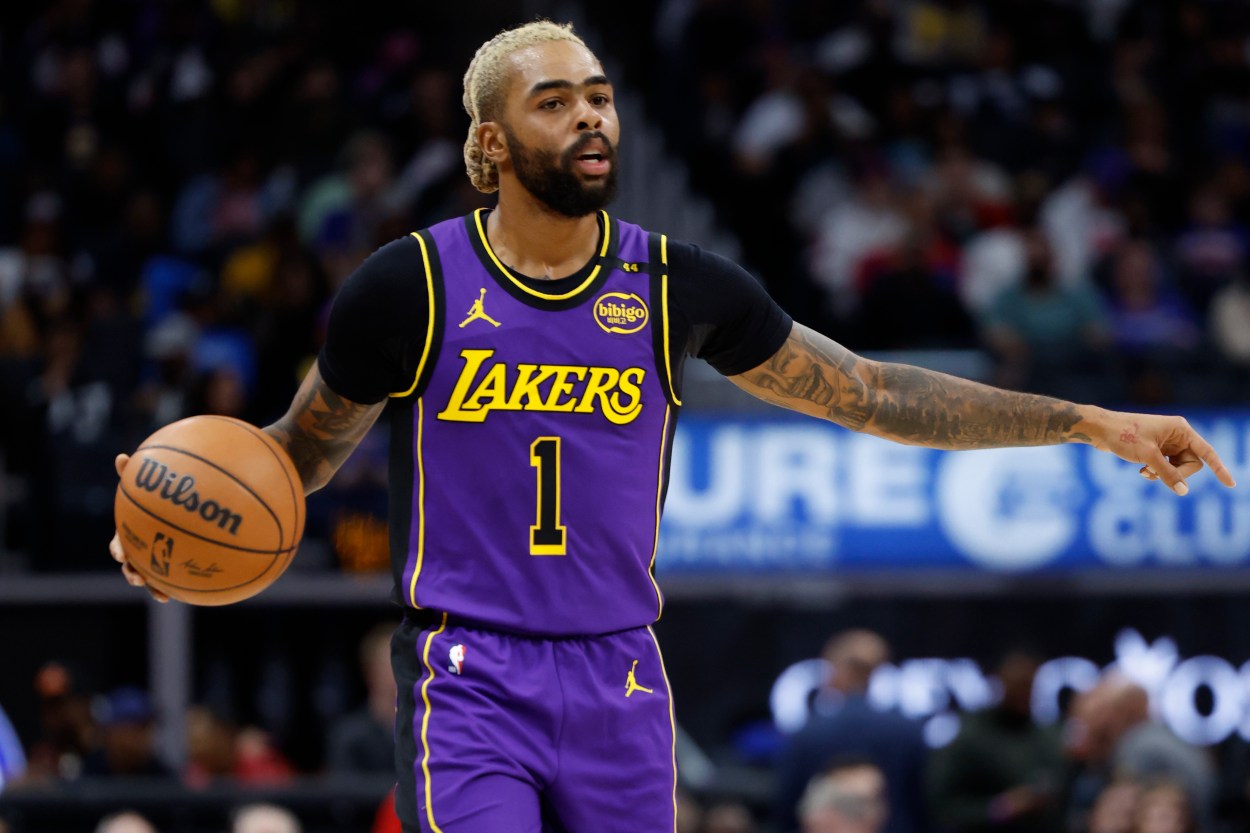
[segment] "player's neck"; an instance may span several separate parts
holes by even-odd
[[[487,236],[496,255],[509,267],[522,274],[537,278],[554,279],[573,275],[590,260],[599,246],[599,229],[597,213],[571,218],[555,213],[522,190],[521,194],[507,193],[501,190],[498,204],[487,220]]]

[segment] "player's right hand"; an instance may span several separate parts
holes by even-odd
[[[145,587],[152,598],[161,603],[169,602],[169,597],[163,593],[148,585],[144,577],[129,562],[123,550],[116,531],[109,545],[109,551],[114,560],[120,564],[124,578],[130,585],[138,587]],[[129,455],[119,454],[115,459],[115,467],[120,478],[129,459]]]

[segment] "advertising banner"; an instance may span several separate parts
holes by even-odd
[[[1190,495],[1182,498],[1138,475],[1138,467],[1083,445],[977,451],[947,452],[899,445],[811,419],[684,416],[676,437],[657,564],[660,574],[735,573],[792,573],[889,569],[929,569],[1009,572],[1061,572],[1250,566],[1250,411],[1188,413],[1191,422],[1212,442],[1242,486],[1229,491],[1205,471],[1192,478]]]

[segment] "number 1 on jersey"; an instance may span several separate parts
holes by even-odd
[[[566,527],[560,524],[561,470],[560,460],[561,452],[561,437],[539,437],[530,446],[530,464],[537,469],[537,524],[530,527],[530,555],[566,555]]]

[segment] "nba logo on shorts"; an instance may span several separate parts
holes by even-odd
[[[460,675],[462,671],[465,654],[465,648],[463,644],[457,644],[450,649],[449,654],[449,663],[448,670],[456,675]]]

